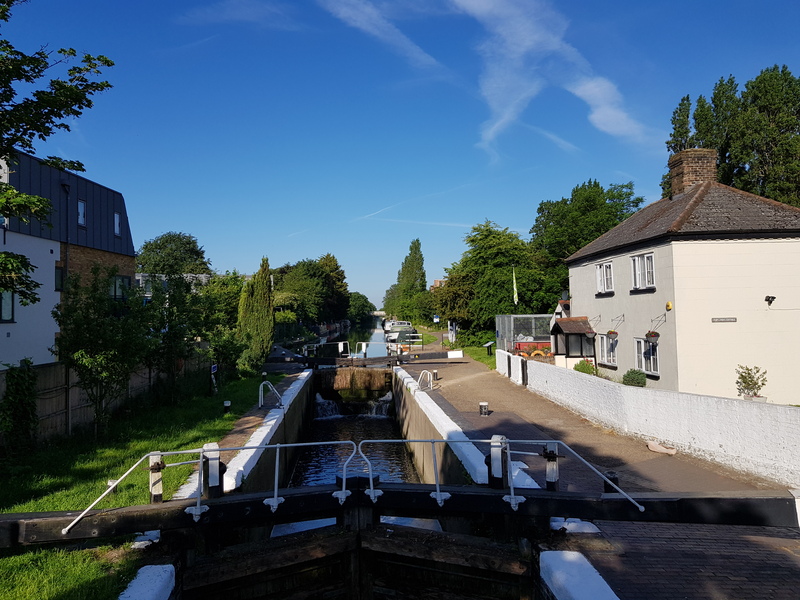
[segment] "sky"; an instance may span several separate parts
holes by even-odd
[[[65,47],[110,57],[116,64],[103,75],[115,87],[95,97],[95,106],[70,123],[71,129],[36,145],[36,156],[54,155],[84,162],[84,176],[124,194],[135,247],[170,230],[195,235],[215,271],[256,272],[263,256],[275,267],[332,253],[345,271],[350,291],[362,292],[379,308],[415,238],[420,240],[429,284],[462,256],[470,228],[487,220],[529,239],[539,202],[568,197],[572,189],[591,178],[605,185],[630,182],[647,203],[658,199],[668,156],[666,146],[672,113],[682,96],[710,95],[716,80],[733,75],[741,87],[765,68],[779,63],[800,76],[800,48],[796,35],[800,3],[728,1],[462,0],[79,0],[32,0],[15,8],[1,34],[23,52]]]

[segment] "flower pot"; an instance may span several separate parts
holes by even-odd
[[[612,340],[612,341],[617,339],[619,334],[615,331],[608,331],[607,335],[610,340]]]
[[[659,333],[655,332],[648,332],[645,336],[646,341],[650,343],[657,343],[659,339],[660,335]]]

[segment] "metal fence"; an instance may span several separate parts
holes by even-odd
[[[497,348],[512,353],[541,350],[551,346],[550,326],[552,315],[542,314],[527,315],[496,315]]]

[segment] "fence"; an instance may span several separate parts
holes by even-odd
[[[78,385],[78,380],[74,372],[68,372],[62,363],[57,362],[33,366],[37,375],[36,392],[38,405],[37,409],[39,420],[37,439],[44,440],[61,435],[68,436],[72,434],[74,428],[94,423],[94,410],[85,393]],[[109,412],[113,412],[131,399],[139,397],[150,391],[158,378],[157,373],[150,369],[142,367],[131,375],[126,396],[111,400],[108,405]],[[186,361],[183,368],[183,374],[207,368],[207,361],[197,357]],[[5,394],[7,370],[0,372],[0,403]]]
[[[497,349],[513,353],[539,350],[551,346],[550,325],[552,315],[496,315]]]

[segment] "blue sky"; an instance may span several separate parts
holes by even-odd
[[[120,2],[104,0],[33,0],[16,8],[2,33],[22,51],[67,47],[112,58],[117,65],[106,73],[114,88],[96,97],[95,107],[71,124],[73,129],[37,146],[37,153],[84,161],[87,177],[124,194],[136,247],[166,231],[182,231],[196,236],[216,270],[252,273],[266,255],[273,267],[332,252],[345,270],[350,290],[364,293],[379,307],[415,237],[420,239],[430,283],[463,254],[469,228],[488,219],[527,238],[539,202],[568,196],[572,188],[592,178],[604,185],[631,181],[648,202],[659,198],[672,112],[683,95],[709,94],[718,78],[733,75],[741,86],[768,65],[784,64],[800,75],[800,45],[795,41],[800,5],[787,2],[696,2],[493,0],[190,0]]]

